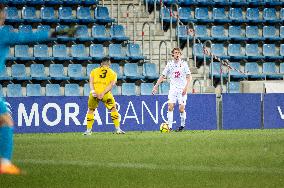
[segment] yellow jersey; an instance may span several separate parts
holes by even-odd
[[[113,81],[117,82],[117,74],[109,67],[105,66],[101,66],[97,68],[92,70],[90,74],[90,75],[93,79],[94,89],[98,94],[103,92],[108,85]]]

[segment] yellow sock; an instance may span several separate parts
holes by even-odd
[[[118,112],[119,111],[115,111],[113,112],[112,110],[111,114],[111,118],[115,126],[115,128],[119,128],[120,127],[120,123],[119,116],[120,116]]]
[[[86,114],[87,124],[87,129],[90,129],[91,131],[94,121],[94,114],[90,114],[88,113]]]

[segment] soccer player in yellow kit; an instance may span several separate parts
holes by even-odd
[[[116,108],[116,103],[114,98],[111,92],[111,90],[116,83],[117,79],[117,76],[115,72],[110,68],[110,64],[109,60],[104,60],[101,64],[101,66],[91,71],[89,79],[90,89],[91,89],[88,101],[88,111],[86,115],[87,123],[87,129],[84,133],[84,135],[91,135],[92,133],[92,128],[94,121],[94,112],[96,108],[97,108],[100,101],[102,101],[107,109],[111,110],[111,118],[113,122],[116,129],[116,133],[119,134],[125,134],[125,132],[120,129],[120,116]]]

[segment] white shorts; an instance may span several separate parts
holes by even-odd
[[[187,93],[186,95],[182,95],[182,90],[170,90],[169,92],[168,99],[168,103],[172,103],[175,104],[176,102],[177,100],[179,104],[182,105],[186,105],[187,97]]]

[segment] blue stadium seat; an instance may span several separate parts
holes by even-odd
[[[230,71],[230,77],[237,80],[243,79],[247,79],[247,75],[239,73],[239,72],[233,69],[231,70]],[[241,70],[241,67],[239,62],[231,62],[230,65],[231,67],[237,69],[237,70]]]
[[[23,33],[21,32],[26,33],[32,33],[33,32],[32,27],[31,25],[20,25],[18,28],[18,32]]]
[[[247,0],[230,0],[230,2],[234,5],[248,5],[248,4]]]
[[[83,7],[79,6],[77,9],[77,18],[80,22],[85,23],[91,23],[95,21],[95,19],[91,16],[91,12],[90,7]]]
[[[35,7],[23,7],[22,12],[22,17],[25,21],[30,22],[40,22],[43,21],[39,18],[37,16]]]
[[[164,5],[169,6],[171,6],[173,4],[177,4],[179,0],[163,0]]]
[[[68,41],[74,41],[77,39],[74,37],[70,37],[66,35],[58,35],[57,38],[59,41],[67,42]],[[57,31],[66,30],[64,29],[68,29],[71,28],[67,25],[59,25],[57,26],[56,26],[55,30]]]
[[[230,39],[228,37],[228,33],[225,32],[225,30],[224,26],[212,26],[211,31],[211,37],[215,40],[226,40]]]
[[[100,43],[103,43],[107,41],[110,41],[111,39],[109,35],[109,32],[108,34],[104,25],[94,25],[92,28],[92,36],[94,40]]]
[[[246,44],[246,55],[247,55],[249,59],[260,59],[263,57],[260,55],[260,51],[258,47],[258,44]]]
[[[213,0],[214,4],[217,5],[230,5],[231,4],[229,0]]]
[[[265,58],[270,59],[278,59],[283,57],[280,57],[278,51],[277,53],[275,44],[264,44],[263,47],[263,56],[265,56]]]
[[[179,0],[179,4],[182,6],[187,6],[194,5],[198,2],[195,0]]]
[[[141,83],[140,87],[141,93],[141,95],[152,95],[152,91],[154,84],[152,83]]]
[[[36,60],[34,59],[36,58],[32,57],[32,53],[30,53],[29,48],[29,46],[27,45],[15,45],[15,56],[17,59],[18,60],[24,61],[31,60]]]
[[[51,33],[51,27],[48,25],[38,25],[37,27],[37,31],[46,31],[50,33]],[[50,41],[55,41],[58,39],[56,38],[51,38],[50,36]]]
[[[228,35],[229,33],[229,38],[232,40],[242,41],[243,40],[247,40],[245,36],[245,33],[241,26],[229,26]]]
[[[160,11],[160,19],[161,19],[160,21],[164,23],[170,23],[171,21],[172,18],[172,23],[176,23],[177,21],[178,20],[174,17],[172,16],[171,15],[170,9],[166,7],[162,7]]]
[[[246,26],[246,37],[250,40],[257,40],[257,41],[262,39],[262,37],[260,35],[258,26]]]
[[[251,22],[262,22],[262,19],[260,17],[259,11],[260,12],[259,8],[247,8],[246,15],[246,19]]]
[[[112,63],[110,67],[111,67],[111,68],[117,75],[117,79],[126,79],[126,75],[125,77],[121,72],[120,65],[117,63]]]
[[[26,96],[43,96],[42,91],[42,89],[40,84],[27,84],[26,89]]]
[[[263,26],[263,35],[264,39],[271,40],[281,40],[281,38],[280,38],[278,33],[277,32],[277,28],[276,30],[275,26]]]
[[[206,25],[196,25],[195,28],[195,36],[200,39],[203,40],[210,40],[213,38],[209,37],[208,30]]]
[[[19,84],[8,84],[7,87],[7,97],[23,97],[24,95],[23,96],[23,91],[21,85]]]
[[[242,8],[236,7],[238,8],[232,7],[231,7],[229,11],[229,16],[230,20],[232,20],[234,22],[245,22],[245,20],[242,12]]]
[[[264,80],[265,79],[265,75],[264,75],[259,71],[259,67],[257,63],[253,62],[249,62],[251,63],[246,63],[245,66],[245,72],[248,76],[248,78],[255,79],[260,79]]]
[[[91,57],[90,57],[84,44],[73,44],[71,47],[71,54],[73,58],[73,59],[78,60],[90,60],[93,58]]]
[[[67,52],[67,48],[65,44],[56,44],[54,45],[53,46],[53,56],[55,60],[61,60],[59,61],[66,60],[72,60],[73,58],[69,56]]]
[[[136,80],[144,79],[145,77],[140,73],[138,64],[136,63],[126,63],[124,66],[124,75],[125,75],[127,79]]]
[[[213,78],[217,78],[220,79],[221,77],[220,72],[221,74],[220,69],[220,63],[218,62],[213,62],[213,63],[212,67],[210,64],[210,70],[209,75],[210,79],[212,74],[213,76]],[[223,78],[227,78],[228,76],[228,74],[224,72],[224,67],[221,68],[223,69],[222,76]]]
[[[209,16],[209,12],[207,7],[199,7],[195,8],[195,19],[197,19],[197,21],[202,22],[208,22],[212,21],[210,17]]]
[[[199,58],[203,58],[204,53],[203,52],[203,48],[202,44],[198,43],[196,43],[194,47],[193,54],[197,57]]]
[[[76,80],[85,80],[89,78],[89,76],[86,76],[84,71],[83,73],[83,68],[81,64],[69,64],[68,67],[68,75],[71,79]]]
[[[61,91],[60,85],[58,84],[46,84],[46,90],[45,95],[48,96],[62,96]]]
[[[45,0],[26,0],[27,4],[30,5],[44,5],[45,4]]]
[[[154,80],[158,79],[159,75],[159,73],[158,73],[156,64],[152,63],[143,63],[143,76],[145,76],[145,78],[150,80]]]
[[[101,61],[106,57],[104,48],[102,44],[91,44],[90,47],[90,56],[93,60],[97,61]]]
[[[64,90],[65,96],[80,96],[80,88],[78,84],[74,84],[75,83],[71,84],[65,84]]]
[[[124,27],[121,25],[112,25],[110,29],[110,36],[113,41],[120,42],[128,41],[129,39],[130,38],[126,36],[125,33]]]
[[[88,29],[87,25],[79,25],[77,26],[76,35],[75,33],[76,38],[80,41],[89,41],[93,40],[93,37],[91,37],[89,32]]]
[[[122,83],[122,89],[121,87],[122,91],[122,95],[126,95],[127,96],[132,95],[136,95],[136,88],[135,83]]]
[[[63,64],[50,64],[49,70],[49,74],[51,78],[51,79],[58,80],[68,80],[71,79],[67,76],[66,75],[64,69]]]
[[[34,45],[34,54],[35,60],[44,60],[49,61],[47,60],[52,60],[54,59],[50,53],[49,52],[48,46],[44,44],[39,44],[41,45]]]
[[[284,8],[281,8],[280,13],[280,20],[283,21],[284,21]]]
[[[59,22],[59,19],[55,17],[55,12],[53,7],[42,7],[41,10],[41,18],[43,22],[48,22],[55,23]]]
[[[225,51],[224,46],[224,44],[222,43],[213,43],[211,49],[212,53],[220,58],[229,58],[227,55],[227,51]]]
[[[14,31],[14,27],[11,25],[2,25],[1,27],[0,25],[1,28],[6,29],[9,31]]]
[[[102,24],[106,24],[114,22],[116,20],[112,19],[109,15],[109,12],[107,7],[99,6],[98,5],[95,9],[95,19],[97,23]]]
[[[246,57],[244,48],[242,48],[241,44],[229,44],[228,47],[228,55],[229,55],[231,59],[238,60],[243,59],[247,59],[247,55]]]
[[[264,20],[269,23],[273,23],[281,21],[277,18],[276,9],[274,8],[264,8],[263,13],[263,20]]]
[[[284,26],[281,26],[280,29],[280,38],[283,39],[284,39]]]
[[[127,44],[127,55],[129,58],[129,60],[134,61],[144,60],[145,58],[142,54],[139,44],[138,44],[131,43]]]
[[[99,4],[99,0],[85,0],[81,2],[85,5],[95,5]]]
[[[75,16],[74,16],[72,12],[72,8],[70,7],[65,7],[61,6],[58,11],[58,15],[59,15],[60,22],[68,22],[66,23],[73,22],[78,22],[78,21]]]
[[[25,5],[27,0],[7,0],[5,1],[9,3],[7,4],[18,5]]]
[[[112,94],[115,95],[121,95],[121,91],[119,91],[119,87],[116,85],[114,86],[113,87],[111,91]]]
[[[284,44],[280,44],[280,56],[282,56],[283,58],[284,54]]]
[[[5,97],[6,95],[6,94],[3,89],[3,87],[0,83],[0,97]]]
[[[15,55],[14,52],[14,48],[10,47],[8,55],[6,59],[6,61],[15,61],[18,59],[13,55]]]
[[[191,9],[188,7],[181,7],[178,9],[179,17],[180,21],[186,24],[187,23],[191,21],[194,21],[194,19],[191,15]]]
[[[214,22],[227,23],[231,21],[228,16],[228,13],[227,15],[224,7],[220,8],[215,8],[217,7],[213,8],[213,18]]]
[[[180,32],[178,33],[178,37],[181,42],[182,41],[186,42],[187,41],[187,37],[189,37],[189,39],[193,38],[189,35],[188,34],[188,26],[182,25],[180,25],[176,31]]]
[[[272,5],[273,6],[282,5],[282,2],[279,0],[262,0],[264,1],[266,5]]]
[[[283,75],[284,75],[284,62],[282,63],[280,63],[279,68],[279,73]],[[283,77],[284,79],[284,76]]]
[[[92,70],[99,67],[101,65],[99,64],[87,64],[86,73],[87,71],[87,76],[89,77]]]
[[[49,80],[49,78],[45,72],[45,68],[43,64],[31,64],[30,69],[31,78],[34,80]]]
[[[6,65],[3,65],[4,68],[2,69],[0,69],[0,81],[8,80],[12,80],[12,77],[8,74]]]
[[[121,45],[122,44],[110,44],[109,47],[109,56],[111,60],[119,61],[124,60],[128,60],[128,56],[127,58],[126,53],[124,49]]]
[[[170,84],[167,82],[162,82],[159,87],[159,94],[162,95],[168,95],[170,87]]]
[[[63,3],[67,5],[80,5],[82,1],[83,0],[63,0]]]
[[[274,62],[267,62],[263,63],[263,73],[266,77],[266,79],[283,79],[283,74],[279,74],[279,71],[276,70],[276,66]]]
[[[17,22],[15,23],[23,22],[23,20],[21,18],[17,8],[15,7],[5,7],[6,19],[5,21],[10,22]]]
[[[228,93],[240,93],[240,82],[227,82],[228,86],[227,85],[228,89]]]
[[[59,5],[63,4],[63,0],[45,0],[45,4],[50,5]]]
[[[31,77],[27,75],[26,68],[24,64],[13,64],[11,67],[11,76],[14,78],[12,79],[24,81],[25,80],[30,80],[31,78]]]
[[[90,92],[90,87],[89,83],[85,83],[83,87],[83,96],[89,96]]]

